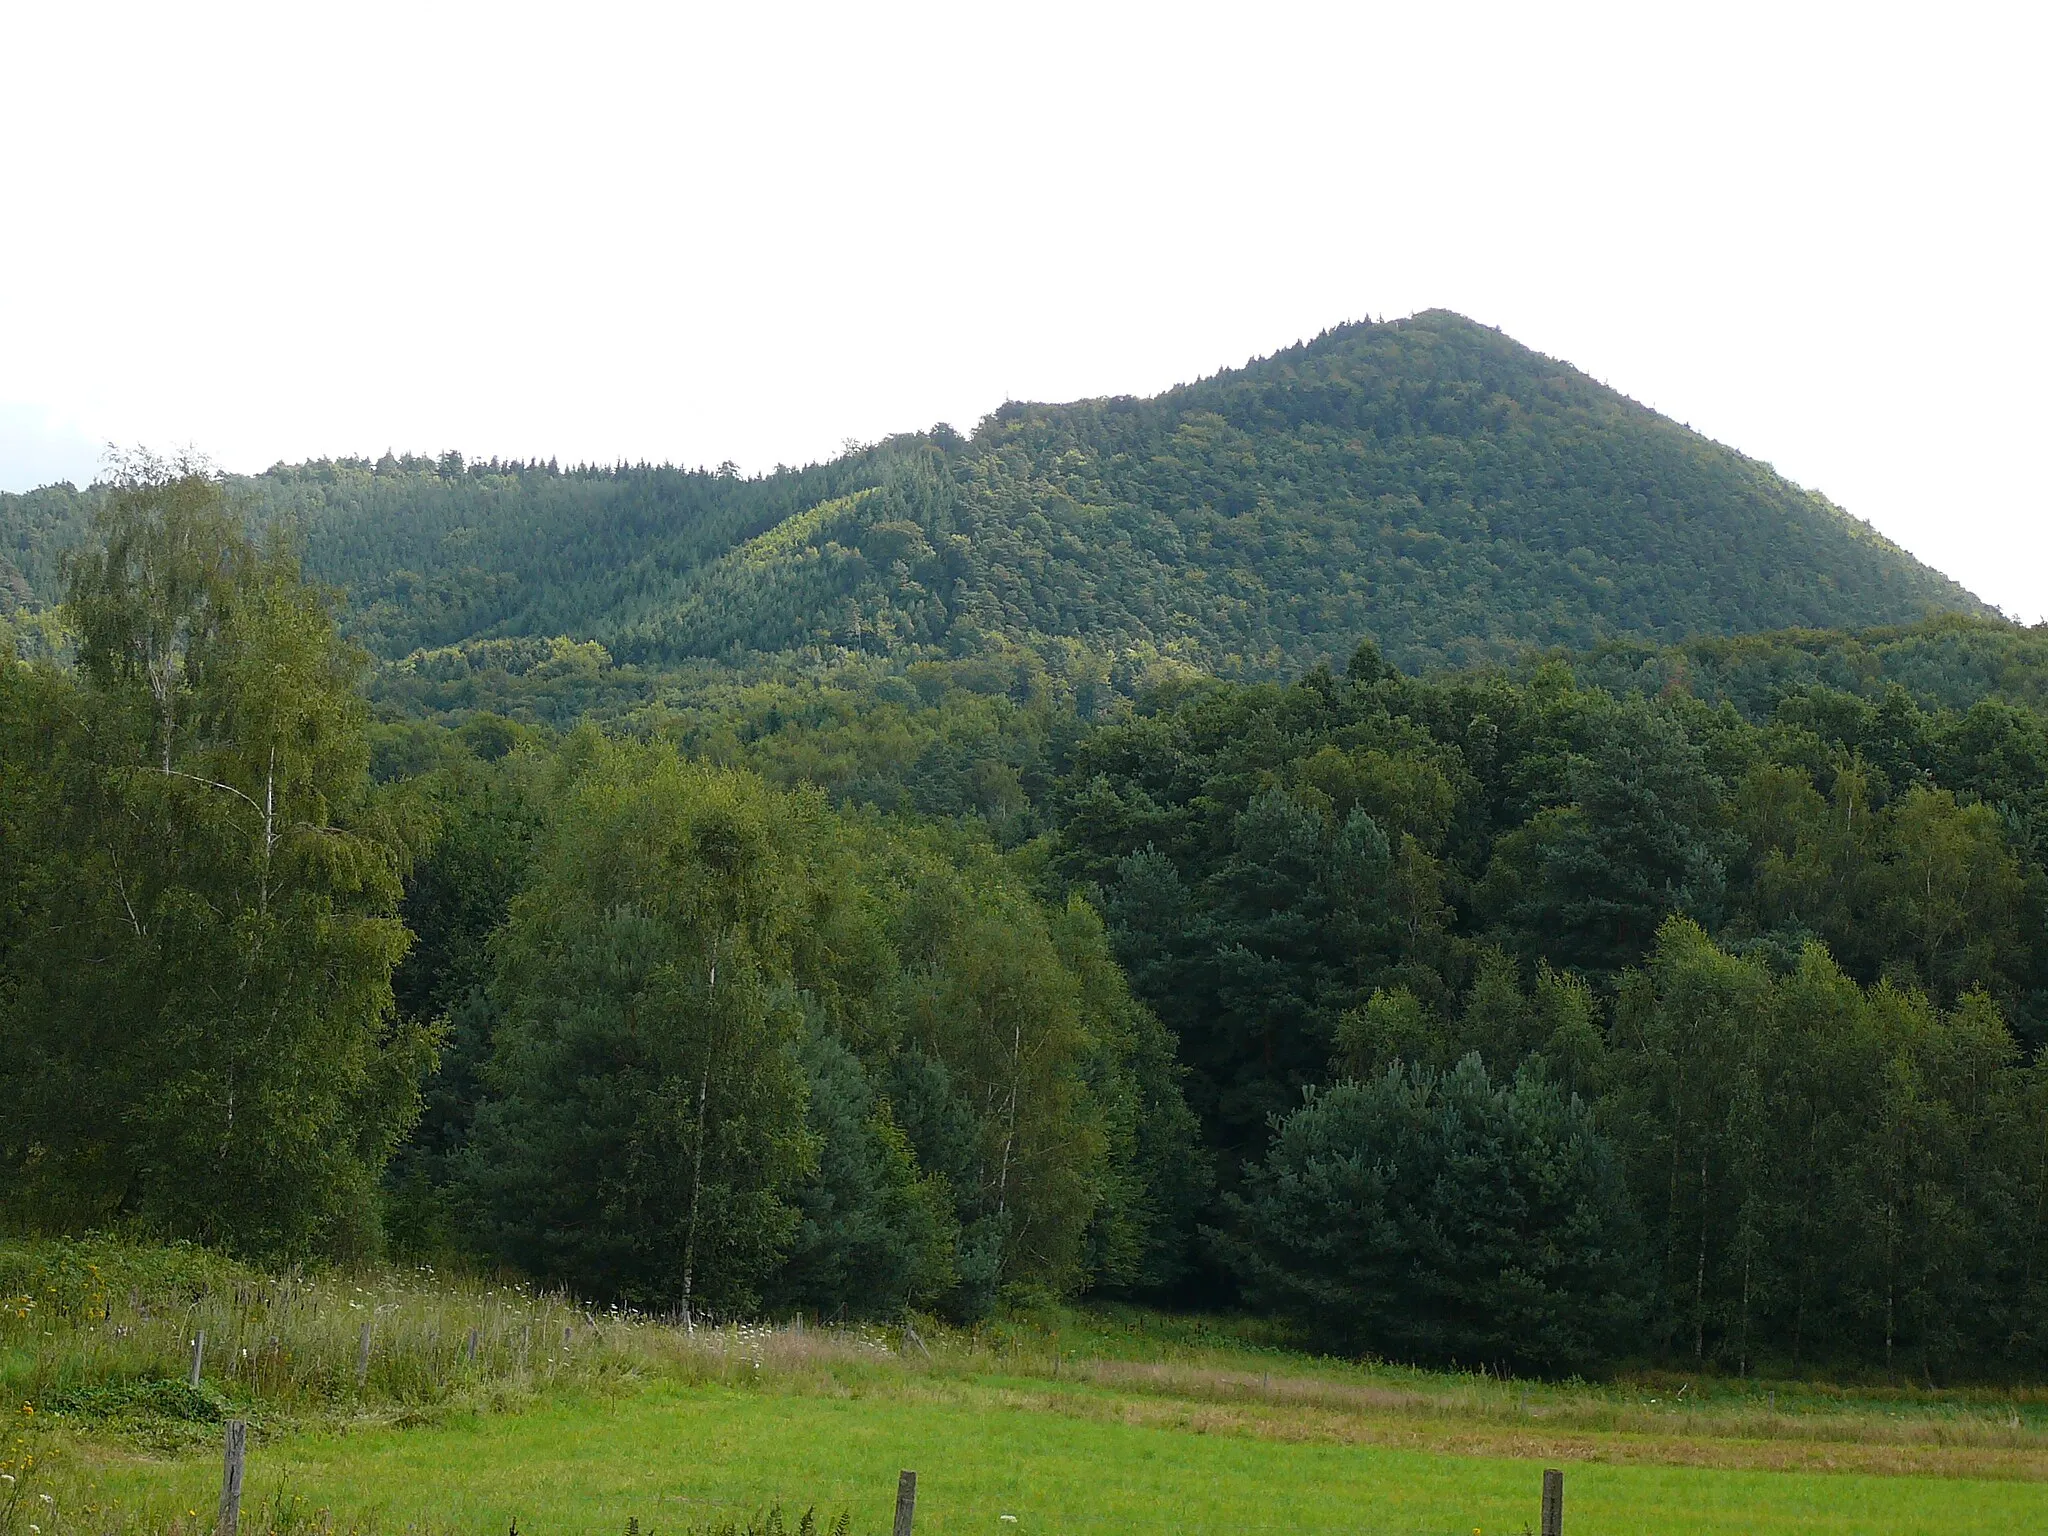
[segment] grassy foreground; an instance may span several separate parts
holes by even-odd
[[[453,1531],[534,1535],[710,1530],[781,1504],[790,1522],[814,1504],[825,1521],[846,1510],[855,1534],[887,1531],[898,1468],[920,1472],[919,1532],[1518,1532],[1535,1521],[1541,1467],[1565,1467],[1568,1532],[1982,1532],[2048,1529],[2048,1396],[1654,1378],[1600,1386],[1550,1386],[1305,1358],[1256,1328],[1114,1310],[1043,1312],[965,1334],[783,1327],[682,1330],[643,1319],[590,1313],[515,1289],[405,1277],[316,1281],[257,1276],[196,1253],[0,1244],[0,1379],[13,1427],[1,1433],[0,1534],[209,1532],[218,1490],[220,1421],[231,1414],[252,1422],[244,1533]],[[196,1395],[183,1385],[191,1338],[205,1326],[212,1365]],[[365,1320],[375,1340],[366,1370],[359,1352]]]
[[[519,1416],[475,1417],[429,1429],[302,1436],[265,1449],[252,1468],[250,1495],[266,1513],[286,1494],[369,1527],[534,1533],[660,1531],[742,1520],[772,1503],[850,1512],[855,1532],[887,1531],[897,1468],[920,1471],[919,1531],[935,1533],[1002,1532],[1517,1532],[1535,1521],[1540,1462],[1258,1437],[1052,1411],[1022,1395],[801,1395],[726,1388],[657,1386],[620,1400],[555,1403]],[[1979,1532],[2040,1530],[2048,1520],[2048,1486],[2026,1482],[1596,1464],[1571,1466],[1566,1479],[1569,1532]],[[212,1463],[106,1464],[99,1493],[167,1526],[189,1511],[202,1527],[218,1488]]]

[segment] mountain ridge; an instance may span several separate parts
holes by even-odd
[[[565,634],[650,666],[792,652],[957,655],[998,643],[1178,661],[1226,676],[1274,676],[1344,655],[1365,634],[1407,668],[1500,661],[1527,649],[1801,628],[1856,628],[1994,610],[1827,499],[1495,330],[1435,309],[1392,322],[1357,322],[1152,397],[1109,396],[1060,404],[1006,402],[965,437],[945,427],[892,437],[827,462],[756,477],[648,466],[569,470],[423,459],[339,460],[280,467],[235,482],[253,518],[297,526],[311,573],[347,588],[348,627],[381,658],[480,639]],[[0,499],[0,547],[39,597],[51,596],[56,536],[79,526],[91,492],[55,491]]]

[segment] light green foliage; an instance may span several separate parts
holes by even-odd
[[[1376,1077],[1394,1063],[1430,1063],[1441,1053],[1441,1029],[1428,1015],[1420,1001],[1405,987],[1397,986],[1391,989],[1375,988],[1364,1006],[1347,1011],[1338,1022],[1333,1070],[1340,1079],[1355,1080]]]
[[[786,519],[737,548],[730,557],[738,564],[764,567],[807,550],[813,553],[826,535],[851,518],[863,501],[874,493],[868,491],[825,502]]]
[[[865,1052],[891,1084],[901,1124],[926,1164],[952,1181],[963,1226],[959,1310],[974,1311],[973,1287],[1013,1285],[1061,1291],[1084,1285],[1162,1284],[1174,1278],[1207,1177],[1167,1038],[1152,1013],[1135,1002],[1111,959],[1100,920],[1078,899],[1048,913],[973,839],[952,843],[868,823],[862,877],[883,920],[893,967],[867,1010],[843,983],[848,1015],[866,1011]]]
[[[749,1308],[795,1225],[790,1189],[816,1165],[817,1148],[804,1129],[805,1080],[797,1052],[803,1012],[788,975],[811,893],[803,861],[816,803],[773,797],[748,778],[688,768],[670,754],[641,752],[591,739],[569,755],[546,840],[497,946],[496,1002],[503,1015],[487,1076],[496,1093],[478,1112],[467,1164],[496,1245],[531,1272],[644,1304]]]
[[[815,792],[780,793],[747,772],[686,764],[668,748],[608,742],[591,732],[563,743],[532,876],[494,945],[496,1041],[465,1164],[496,1248],[534,1271],[642,1303],[743,1311],[763,1295],[824,1310],[891,1314],[914,1302],[977,1314],[1007,1285],[1069,1290],[1089,1282],[1132,1284],[1169,1273],[1201,1176],[1167,1041],[1124,986],[1094,915],[1078,904],[1049,917],[981,843],[831,812]]]
[[[427,1033],[392,1022],[390,976],[408,941],[397,915],[401,853],[370,802],[356,655],[336,638],[324,601],[285,558],[241,541],[212,481],[188,475],[133,483],[103,506],[100,553],[79,563],[74,585],[83,679],[40,668],[0,679],[7,774],[22,819],[9,840],[10,909],[0,959],[0,1016],[9,1062],[0,1097],[0,1151],[9,1175],[0,1199],[16,1218],[71,1228],[130,1222],[264,1256],[373,1250],[378,1241],[374,1183],[417,1110],[417,1079],[432,1057]]]
[[[228,662],[225,631],[251,587],[250,575],[255,556],[216,484],[202,473],[165,473],[113,487],[93,517],[94,540],[72,564],[67,606],[80,634],[80,661],[85,674],[103,689],[136,688],[150,701],[164,770],[170,771],[181,724],[202,702],[212,666]]]
[[[60,1425],[166,1453],[199,1449],[217,1459],[221,1420],[239,1415],[255,1422],[254,1446],[291,1427],[525,1409],[546,1395],[611,1388],[664,1357],[629,1320],[516,1284],[375,1271],[267,1272],[188,1245],[154,1246],[91,1237],[83,1240],[0,1240],[0,1383],[12,1420],[34,1430]],[[199,1333],[205,1334],[198,1388],[187,1385]]]
[[[1897,685],[1922,707],[1967,711],[1984,699],[2036,710],[2048,704],[2048,630],[1953,612],[1912,624],[1855,630],[1799,628],[1761,633],[1695,637],[1669,648],[1616,640],[1574,660],[1574,672],[1587,685],[1654,696],[1676,689],[1715,703],[1729,701],[1749,719],[1768,719],[1781,697],[1809,690],[1839,691],[1861,701],[1876,701]]]

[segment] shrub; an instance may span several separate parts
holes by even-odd
[[[1618,1353],[1643,1305],[1641,1238],[1616,1155],[1595,1129],[1588,1108],[1527,1066],[1507,1084],[1495,1084],[1475,1054],[1444,1074],[1397,1064],[1376,1080],[1311,1091],[1301,1107],[1279,1122],[1266,1161],[1249,1168],[1242,1193],[1226,1197],[1233,1227],[1218,1242],[1253,1300],[1294,1318],[1325,1344],[1421,1363],[1504,1366],[1553,1374],[1587,1370]]]

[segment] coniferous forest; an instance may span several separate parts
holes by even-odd
[[[1155,400],[1005,407],[968,438],[942,428],[773,475],[388,459],[283,467],[246,479],[137,459],[100,485],[0,499],[0,1222],[27,1230],[188,1237],[265,1263],[398,1256],[502,1265],[585,1296],[704,1315],[984,1316],[1010,1298],[1093,1294],[1267,1313],[1328,1350],[1566,1375],[1647,1359],[1944,1381],[2048,1370],[2048,646],[1816,497],[1457,316],[1351,328]]]

